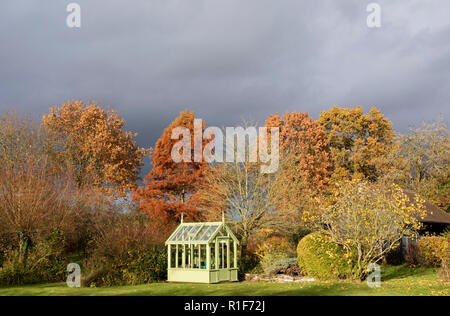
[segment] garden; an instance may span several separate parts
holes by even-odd
[[[173,139],[172,132],[177,127],[188,128],[194,136],[195,113],[185,110],[165,129],[153,148],[140,148],[135,140],[136,134],[125,129],[125,122],[117,112],[93,103],[71,101],[52,108],[39,122],[11,111],[0,115],[0,295],[450,295],[450,208],[449,199],[450,155],[449,128],[441,121],[426,123],[407,134],[396,133],[387,118],[375,108],[364,114],[361,108],[331,108],[315,120],[306,113],[290,113],[269,115],[264,127],[279,129],[279,169],[272,173],[260,173],[264,161],[244,159],[221,163],[194,159],[194,151],[188,161],[173,161],[171,153],[180,139]],[[180,223],[219,222],[223,220],[237,239],[235,251],[239,282],[214,284],[167,283],[167,271],[171,260],[165,242]],[[81,287],[69,288],[65,282],[68,276],[67,265],[75,263],[81,267]],[[146,157],[151,157],[151,170],[143,180],[140,176]],[[217,142],[204,138],[200,145],[215,153]],[[198,262],[198,267],[206,267],[206,263]],[[199,128],[206,129],[206,122]]]

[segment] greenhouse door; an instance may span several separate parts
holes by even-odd
[[[228,246],[229,244],[228,239],[221,239],[219,243],[219,281],[226,281],[230,280],[229,261],[229,251]]]

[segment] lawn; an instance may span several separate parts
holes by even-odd
[[[116,295],[131,296],[135,295],[146,296],[158,295],[167,296],[206,296],[210,295],[231,296],[249,296],[280,295],[293,296],[330,295],[348,295],[352,296],[369,295],[450,295],[450,287],[436,280],[436,270],[423,268],[413,269],[402,266],[382,267],[382,284],[380,288],[369,288],[365,282],[337,281],[320,281],[308,283],[276,283],[264,282],[256,283],[250,282],[215,284],[180,284],[158,283],[144,285],[101,288],[69,288],[63,283],[4,288],[0,288],[0,296],[27,295],[35,296],[42,295],[72,296],[72,295],[95,296]]]

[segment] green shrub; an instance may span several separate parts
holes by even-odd
[[[167,253],[166,248],[162,245],[152,245],[154,246],[145,247],[138,249],[132,249],[121,255],[113,258],[111,257],[96,258],[94,257],[88,260],[86,266],[87,273],[83,280],[83,285],[88,287],[95,286],[107,286],[132,285],[148,283],[157,281],[166,280],[167,276]]]
[[[315,232],[306,236],[299,242],[297,250],[298,258],[298,264],[302,271],[306,275],[323,279],[339,279],[352,277],[353,268],[355,265],[355,259],[354,254],[348,255],[342,247],[334,243],[328,235],[319,232]]]
[[[0,286],[14,286],[26,284],[34,284],[40,282],[40,276],[32,272],[26,268],[23,264],[15,263],[5,263],[3,267],[0,270]]]
[[[102,226],[94,236],[89,251],[89,255],[83,264],[82,282],[84,286],[102,286],[133,285],[165,280],[167,276],[167,251],[164,245],[159,242],[155,237],[153,228],[149,224],[148,217],[137,214],[130,213],[128,214],[116,214],[107,221],[104,222]]]
[[[433,236],[427,236],[421,238],[417,243],[419,254],[422,259],[422,264],[426,266],[433,267],[440,267],[443,260],[449,256],[450,247],[449,244],[450,242],[445,237]]]
[[[7,286],[12,286],[30,284],[42,283],[59,282],[63,281],[66,275],[67,260],[64,255],[64,239],[63,234],[58,231],[54,230],[29,249],[25,257],[21,256],[18,249],[11,247],[2,250],[3,256],[0,272],[0,285]]]
[[[270,273],[270,269],[275,265],[278,263],[286,261],[295,256],[295,253],[294,253],[290,251],[276,251],[272,252],[266,253],[261,261],[261,265],[265,273]]]
[[[138,250],[131,250],[124,258],[120,258],[109,260],[99,260],[91,259],[86,268],[88,272],[86,276],[83,280],[83,285],[88,286],[105,286],[128,285],[133,285],[165,280],[167,276],[167,257],[165,249],[156,246],[152,249],[147,249],[146,251]]]
[[[249,253],[244,257],[245,258],[239,257],[238,262],[239,271],[242,276],[246,273],[251,273],[257,270],[261,269],[260,263],[260,259],[255,254]]]
[[[46,249],[36,247],[36,249],[30,252],[26,262],[20,262],[17,251],[12,251],[8,253],[7,258],[3,263],[3,265],[0,271],[0,286],[13,286],[30,284],[45,283],[60,282],[64,280],[66,273],[67,262],[62,256],[52,255],[43,256],[42,252]]]
[[[263,268],[262,268],[261,264],[259,264],[254,267],[254,268],[249,271],[247,271],[251,274],[263,274],[264,272]]]

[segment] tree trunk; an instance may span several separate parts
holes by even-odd
[[[241,250],[240,254],[241,256],[241,260],[245,258],[247,255],[247,249],[248,237],[248,233],[246,232],[244,232],[242,236],[241,243]]]
[[[20,232],[19,235],[19,261],[20,263],[25,265],[28,253],[30,242],[30,240],[26,233]]]

